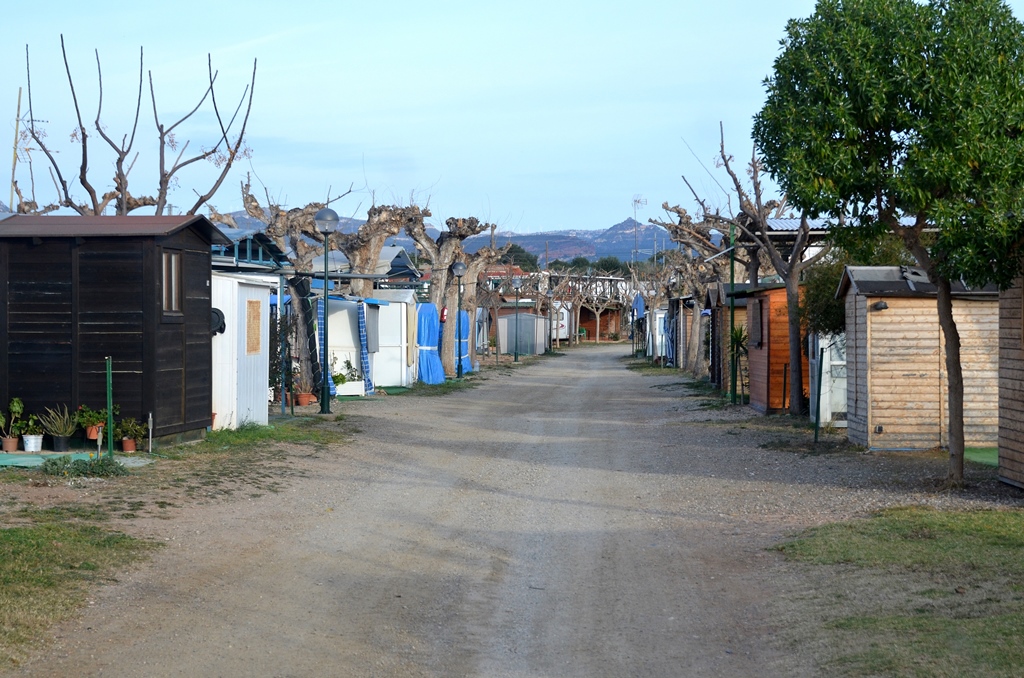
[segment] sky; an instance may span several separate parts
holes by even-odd
[[[98,103],[96,51],[104,74],[102,125],[116,140],[130,133],[138,92],[140,47],[147,75],[135,148],[140,153],[128,180],[133,195],[155,192],[158,176],[157,144],[148,74],[152,75],[159,117],[167,126],[194,108],[206,87],[208,55],[217,73],[217,101],[222,110],[234,110],[257,67],[254,95],[246,137],[251,156],[238,162],[211,202],[221,213],[241,209],[240,184],[250,176],[255,196],[292,208],[353,191],[331,205],[343,216],[363,218],[372,204],[426,204],[436,225],[451,217],[473,216],[518,234],[571,229],[602,229],[634,216],[641,221],[665,216],[661,203],[696,207],[683,175],[709,203],[727,209],[724,171],[716,166],[721,123],[727,150],[740,161],[751,157],[751,121],[764,102],[764,79],[770,75],[787,20],[811,15],[814,0],[520,1],[496,3],[438,0],[431,2],[194,2],[154,3],[53,0],[42,10],[28,2],[4,8],[7,39],[0,46],[0,142],[9,150],[14,143],[19,94],[22,120],[28,120],[26,45],[30,60],[34,119],[43,123],[64,175],[77,175],[81,149],[69,139],[77,123],[59,46],[62,34],[86,130],[92,130]],[[212,184],[217,169],[203,161],[183,170],[170,201],[184,210]],[[187,153],[216,143],[216,121],[208,104],[176,130],[179,149],[188,141]],[[109,186],[114,159],[95,135],[90,140],[90,177],[99,186]],[[57,197],[43,155],[32,153],[37,201],[48,204]],[[16,175],[25,193],[31,185],[27,163],[19,162]],[[1008,2],[1018,19],[1024,16],[1024,0]],[[9,202],[7,178],[0,199]]]

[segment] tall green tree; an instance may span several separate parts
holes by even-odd
[[[505,264],[512,264],[517,266],[522,270],[526,272],[534,272],[539,271],[538,259],[537,255],[532,254],[516,243],[512,243],[506,246],[506,250],[501,258],[500,263]]]
[[[766,80],[767,100],[755,119],[754,138],[763,155],[764,166],[782,187],[792,203],[814,215],[829,215],[842,225],[857,221],[853,238],[870,238],[887,229],[899,237],[938,289],[938,316],[945,340],[950,414],[948,483],[963,485],[963,390],[959,335],[952,314],[950,280],[962,277],[975,284],[992,281],[1007,287],[1021,270],[1019,246],[1024,205],[1024,29],[1000,0],[820,0],[812,17],[789,21],[772,77]]]

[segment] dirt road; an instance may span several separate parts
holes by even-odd
[[[839,495],[835,488],[813,489],[827,465],[837,478],[857,462],[811,459],[797,469],[793,456],[758,449],[758,438],[736,434],[750,411],[707,412],[687,392],[678,373],[644,377],[623,368],[623,345],[578,351],[488,379],[477,388],[440,398],[391,397],[335,406],[361,429],[353,443],[311,457],[297,451],[293,461],[306,477],[290,479],[284,492],[183,510],[171,521],[154,521],[144,529],[168,545],[147,564],[101,591],[80,619],[61,627],[50,651],[18,670],[24,676],[552,676],[607,677],[812,675],[812,667],[775,650],[779,619],[771,609],[772,595],[787,585],[778,555],[765,549],[791,530],[821,519],[807,494]],[[837,500],[840,513],[870,508],[879,491],[852,483]]]

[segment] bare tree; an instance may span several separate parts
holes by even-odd
[[[243,141],[252,104],[256,72],[254,60],[251,83],[246,87],[235,110],[226,120],[217,101],[215,87],[217,72],[212,69],[212,58],[208,56],[208,84],[198,103],[181,118],[169,124],[161,123],[152,72],[149,73],[149,91],[158,138],[158,171],[156,192],[150,195],[133,195],[129,189],[129,175],[138,156],[133,150],[141,112],[144,78],[143,52],[140,47],[138,93],[131,130],[118,140],[108,134],[102,121],[103,99],[103,80],[99,52],[95,50],[98,88],[97,112],[92,127],[113,154],[115,171],[112,185],[101,193],[89,175],[90,164],[99,164],[90,153],[90,133],[84,120],[62,35],[61,49],[77,125],[70,137],[81,149],[77,176],[70,180],[66,178],[46,137],[45,131],[39,126],[33,104],[29,51],[26,45],[26,67],[28,83],[28,135],[49,161],[50,174],[57,192],[57,201],[40,207],[35,199],[34,182],[31,197],[27,200],[15,183],[19,201],[17,212],[31,214],[46,213],[68,207],[81,215],[101,215],[113,203],[116,215],[123,216],[143,207],[153,207],[155,215],[163,214],[168,205],[168,195],[180,171],[202,160],[211,162],[221,171],[206,192],[195,191],[196,199],[186,214],[195,214],[219,189],[236,159],[248,156],[249,152]],[[218,136],[215,143],[187,156],[190,141],[180,142],[176,135],[178,128],[195,114],[208,100],[218,125]],[[87,195],[82,201],[72,195],[75,182]],[[239,127],[236,135],[232,130],[237,123]]]
[[[373,274],[386,239],[396,235],[411,224],[423,224],[423,219],[432,215],[428,209],[413,205],[406,207],[392,206],[372,206],[368,212],[367,220],[355,233],[335,235],[336,247],[348,257],[352,273],[363,274]],[[352,279],[349,283],[354,296],[369,297],[373,287],[373,281],[368,279]]]
[[[480,222],[476,217],[460,218],[452,218],[446,220],[447,231],[442,231],[436,241],[430,237],[423,222],[406,224],[406,232],[413,239],[421,253],[432,263],[432,269],[429,292],[429,300],[439,309],[446,307],[452,297],[451,282],[451,266],[460,256],[464,256],[462,245],[463,241],[488,229],[492,225]],[[455,357],[451,350],[445,348],[441,352],[442,364],[447,375],[455,374]],[[455,338],[455,323],[444,323],[441,347],[453,347]]]
[[[466,253],[460,249],[461,255],[459,259],[467,264],[467,271],[463,278],[464,288],[462,303],[469,316],[470,321],[469,344],[469,357],[471,364],[476,358],[476,343],[474,339],[475,318],[478,305],[479,278],[488,267],[500,261],[511,246],[509,243],[502,247],[497,249],[491,246],[482,247],[473,254]]]
[[[265,234],[272,238],[280,249],[288,254],[292,266],[296,272],[312,274],[317,259],[324,256],[323,235],[317,230],[314,218],[319,210],[351,193],[352,188],[324,203],[314,202],[298,208],[286,209],[274,203],[267,194],[267,208],[263,207],[251,192],[251,185],[248,179],[241,187],[244,208],[248,215],[266,225]],[[288,279],[287,285],[299,340],[294,347],[299,364],[300,378],[315,386],[325,375],[315,368],[311,346],[311,329],[306,322],[308,298],[308,275]],[[232,215],[221,214],[210,205],[210,220],[238,228]],[[336,239],[329,244],[337,248]]]
[[[803,393],[802,332],[799,309],[799,285],[802,273],[821,259],[831,249],[827,243],[822,243],[819,250],[812,254],[808,251],[811,246],[810,227],[806,211],[801,215],[799,228],[792,235],[792,242],[784,253],[774,242],[768,223],[770,216],[781,214],[785,202],[765,201],[761,181],[762,164],[754,151],[747,168],[751,189],[747,189],[731,165],[734,158],[725,152],[724,129],[720,128],[720,156],[722,164],[730,178],[739,201],[740,213],[734,217],[722,215],[708,206],[687,181],[688,186],[702,209],[706,221],[735,227],[767,254],[777,275],[784,281],[788,308],[789,352],[791,383],[795,385],[790,392],[790,414],[801,414],[806,407]]]

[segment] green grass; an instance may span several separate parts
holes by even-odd
[[[1024,556],[1024,510],[955,512],[918,508],[889,509],[870,519],[826,525],[813,529],[778,548],[790,559],[823,566],[852,566],[866,574],[855,581],[869,582],[872,589],[854,609],[827,610],[821,631],[826,647],[834,648],[834,655],[824,662],[831,672],[852,676],[892,675],[897,676],[1019,676],[1024,662]],[[837,577],[835,600],[847,599],[853,576]]]
[[[0,530],[0,663],[10,666],[23,657],[28,645],[54,624],[71,616],[82,603],[87,588],[111,579],[112,573],[122,569],[124,565],[140,558],[156,544],[130,538],[123,534],[76,523],[43,523]]]
[[[965,459],[973,462],[990,466],[998,466],[998,448],[993,447],[989,448],[966,448],[964,453]]]

